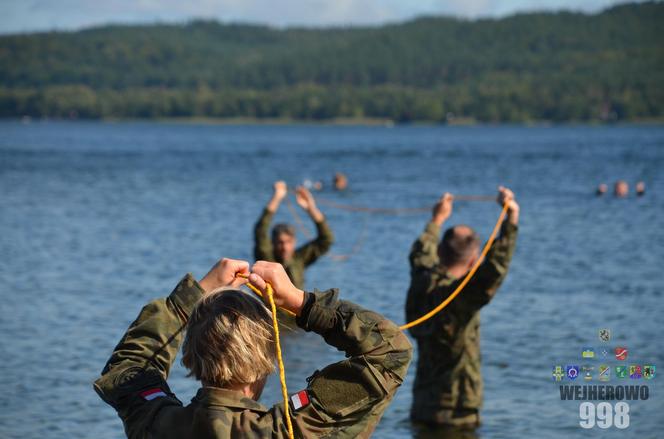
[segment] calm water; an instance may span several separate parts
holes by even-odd
[[[122,438],[120,419],[90,388],[118,339],[146,301],[167,294],[187,270],[201,277],[219,256],[251,259],[251,228],[277,178],[295,184],[307,178],[328,180],[339,169],[350,177],[351,190],[342,196],[327,192],[320,194],[339,202],[369,206],[414,207],[430,204],[445,190],[459,194],[492,194],[499,183],[513,187],[522,205],[521,233],[511,273],[494,301],[482,311],[482,342],[485,404],[479,437],[663,437],[663,376],[649,382],[650,400],[631,403],[631,425],[626,431],[579,428],[579,402],[562,401],[550,375],[554,364],[582,364],[579,353],[584,345],[601,349],[596,330],[611,327],[614,339],[608,346],[627,345],[633,362],[664,366],[662,343],[664,232],[664,127],[447,128],[438,127],[205,126],[126,123],[0,123],[0,254],[0,331],[0,438]],[[427,215],[367,216],[324,208],[338,239],[332,251],[349,252],[366,224],[366,240],[356,255],[343,263],[325,257],[306,274],[308,288],[340,287],[344,297],[377,310],[401,324],[408,280],[407,251],[427,220]],[[284,340],[289,389],[299,390],[314,369],[342,358],[316,336],[300,335]],[[407,420],[414,366],[378,428],[374,437],[398,438],[416,435]],[[469,223],[486,237],[500,212],[494,203],[457,203],[451,223]],[[649,191],[645,197],[620,200],[592,196],[595,185],[620,179],[646,181]],[[189,401],[197,387],[178,363],[169,382],[182,401]],[[271,380],[262,402],[270,404],[280,399],[277,383]],[[292,220],[284,206],[279,213],[280,220]]]

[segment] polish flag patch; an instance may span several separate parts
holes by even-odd
[[[140,393],[140,396],[144,399],[149,401],[160,397],[165,397],[167,396],[165,392],[164,392],[159,388],[153,388],[155,389],[150,389]]]
[[[294,410],[298,410],[303,407],[307,406],[310,403],[308,395],[306,390],[303,390],[291,396],[291,402],[293,406]]]

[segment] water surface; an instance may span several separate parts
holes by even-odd
[[[0,250],[3,256],[0,266],[0,354],[0,436],[7,438],[122,438],[121,422],[90,388],[116,343],[146,301],[166,295],[188,270],[200,278],[219,256],[251,259],[253,223],[270,196],[272,181],[284,178],[291,186],[305,179],[322,179],[327,184],[336,170],[348,174],[351,189],[342,196],[325,190],[321,195],[341,203],[387,207],[418,207],[432,203],[444,190],[459,194],[491,194],[500,183],[513,188],[522,206],[520,237],[511,272],[493,302],[482,311],[482,344],[485,402],[478,437],[662,437],[662,377],[649,381],[650,400],[633,403],[629,430],[582,430],[578,425],[578,402],[562,402],[551,378],[552,365],[579,363],[581,347],[598,346],[597,329],[611,327],[615,343],[628,345],[633,362],[664,365],[661,338],[664,244],[664,127],[419,127],[225,126],[139,123],[32,123],[0,122]],[[307,272],[307,288],[339,287],[344,297],[381,312],[398,323],[403,323],[403,302],[409,279],[407,260],[409,246],[427,222],[427,215],[370,216],[324,208],[337,237],[334,253],[350,252],[366,224],[366,241],[347,262],[324,258]],[[306,335],[284,339],[289,390],[300,390],[313,370],[343,357],[316,336]],[[416,434],[407,421],[414,367],[376,431],[378,438],[403,438]],[[468,223],[486,238],[500,211],[495,203],[457,203],[450,223]],[[594,186],[622,178],[632,183],[643,179],[650,190],[644,198],[594,198]],[[169,382],[182,401],[189,401],[198,385],[186,376],[178,361]],[[270,405],[280,399],[277,381],[270,380],[262,402]],[[281,208],[277,220],[292,221],[287,209]]]

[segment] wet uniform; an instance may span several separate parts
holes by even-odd
[[[268,408],[239,392],[213,387],[201,387],[189,405],[184,406],[169,389],[166,379],[184,337],[183,331],[193,307],[205,292],[191,276],[187,274],[167,298],[153,301],[146,305],[116,347],[94,387],[102,399],[115,408],[123,422],[128,438],[247,438],[288,438],[283,402]],[[338,299],[336,289],[323,292],[306,293],[305,304],[297,323],[302,329],[318,333],[331,345],[346,353],[347,359],[330,365],[308,378],[308,387],[290,398],[295,437],[335,437],[343,438],[368,437],[374,429],[393,396],[405,377],[412,353],[412,347],[407,339],[392,322],[375,313]]]
[[[256,260],[262,260],[281,263],[284,267],[289,277],[295,286],[300,289],[304,289],[304,270],[329,250],[333,242],[334,237],[330,228],[325,219],[316,223],[317,231],[318,235],[315,239],[305,244],[296,250],[292,258],[286,262],[277,260],[275,256],[272,241],[269,235],[270,225],[274,214],[265,208],[262,214],[255,226],[255,241],[254,256]]]
[[[507,273],[516,243],[518,227],[505,220],[501,227],[501,235],[493,244],[481,266],[461,293],[441,312],[427,321],[408,330],[418,343],[418,360],[411,412],[411,420],[433,424],[445,424],[471,427],[479,425],[479,411],[482,401],[482,380],[480,366],[480,323],[479,310],[492,299]],[[410,253],[411,281],[406,304],[406,321],[413,321],[438,305],[453,292],[462,280],[452,277],[439,262],[438,251],[440,227],[431,222],[413,245]]]

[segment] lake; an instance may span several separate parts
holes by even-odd
[[[626,430],[579,427],[579,401],[561,401],[558,385],[551,377],[554,365],[581,364],[581,349],[623,346],[629,347],[629,363],[664,365],[662,343],[664,232],[664,126],[455,127],[417,126],[377,127],[331,126],[248,126],[147,123],[55,122],[0,122],[0,252],[0,330],[0,436],[4,438],[122,438],[122,426],[114,411],[100,400],[91,387],[118,340],[146,302],[167,295],[186,271],[200,278],[220,256],[252,259],[252,226],[270,195],[273,181],[284,178],[291,187],[307,179],[323,181],[327,187],[317,196],[346,205],[408,208],[432,205],[445,190],[460,195],[493,195],[500,184],[513,188],[521,207],[520,236],[509,276],[492,302],[482,310],[482,368],[485,385],[483,425],[472,438],[660,437],[664,428],[662,377],[606,383],[649,385],[649,400],[630,402],[630,425]],[[429,214],[373,215],[321,206],[337,237],[333,253],[354,253],[346,260],[324,257],[307,272],[307,289],[339,287],[343,297],[380,312],[397,323],[403,323],[403,306],[409,281],[408,249],[427,222]],[[295,334],[283,339],[289,391],[299,391],[315,369],[343,358],[312,334]],[[375,432],[376,438],[437,437],[414,429],[408,421],[415,364]],[[486,239],[501,210],[495,203],[459,201],[449,222],[470,224]],[[603,181],[611,186],[617,179],[646,182],[646,196],[621,199],[594,196],[595,187]],[[168,383],[185,404],[195,393],[198,384],[187,377],[178,360]],[[338,170],[349,176],[350,190],[339,195],[329,189],[331,177]],[[271,378],[261,402],[269,405],[281,399],[277,380]],[[602,344],[597,336],[599,328],[611,328],[612,341]],[[276,220],[293,221],[288,210],[282,205]]]

